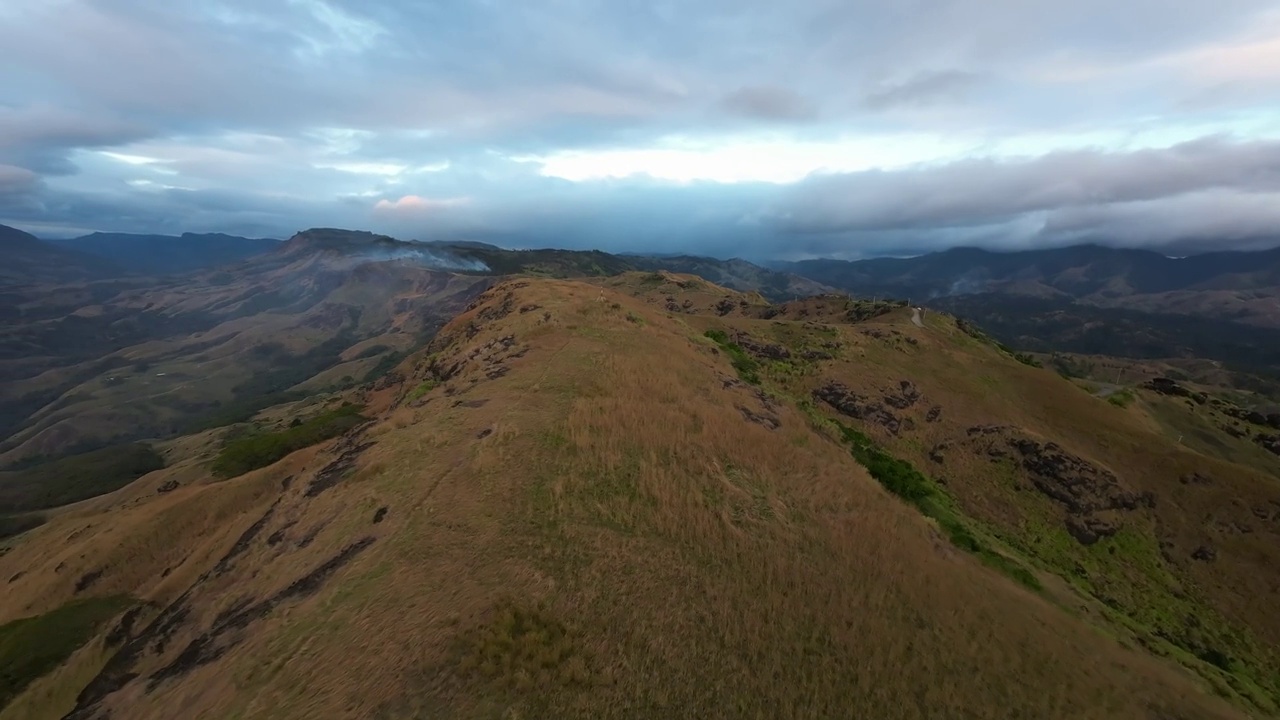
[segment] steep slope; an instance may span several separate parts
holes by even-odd
[[[689,277],[638,274],[590,283],[511,279],[489,289],[384,381],[350,395],[373,420],[339,439],[230,480],[211,482],[200,463],[217,445],[208,435],[186,439],[172,449],[183,458],[115,493],[70,510],[20,538],[0,560],[0,576],[12,578],[0,600],[0,621],[54,613],[76,598],[133,596],[136,607],[106,624],[55,670],[24,688],[6,718],[365,717],[1236,717],[1237,713],[1175,666],[1095,630],[1074,590],[1050,587],[1049,561],[1035,567],[1048,590],[1036,593],[1001,572],[1040,555],[1012,551],[976,520],[964,519],[992,552],[988,560],[953,544],[954,534],[895,497],[857,461],[846,441],[852,424],[897,451],[928,454],[927,440],[962,435],[995,412],[1026,433],[1054,432],[1076,453],[1108,450],[1097,439],[1120,433],[1105,458],[1126,483],[1141,484],[1134,466],[1162,440],[1125,420],[1088,424],[1094,399],[1048,373],[1027,369],[932,316],[917,328],[902,309],[842,307],[834,301],[770,310],[769,306]],[[994,473],[948,459],[947,487],[966,508],[982,509],[980,482]],[[884,398],[878,412],[839,415],[863,401],[829,403],[832,384]],[[1253,581],[1226,574],[1231,590],[1254,590],[1276,567],[1264,552]],[[1202,500],[1189,489],[1160,496],[1159,508]],[[1155,483],[1176,465],[1203,459],[1177,454],[1156,463]],[[1233,489],[1258,479],[1214,474]],[[1126,527],[1148,528],[1150,517],[1126,517]],[[920,376],[911,387],[899,383],[907,367]],[[1038,512],[1060,512],[1048,498]]]
[[[106,260],[113,265],[139,274],[150,275],[178,274],[230,264],[275,249],[279,244],[278,240],[234,236],[218,233],[199,234],[187,233],[177,236],[113,233],[94,233],[80,237],[49,241],[50,244]]]

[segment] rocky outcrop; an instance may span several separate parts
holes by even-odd
[[[759,341],[744,333],[735,333],[732,339],[739,346],[750,355],[760,359],[773,360],[785,360],[791,357],[791,351],[783,345]]]
[[[899,383],[899,391],[886,393],[884,397],[886,403],[895,408],[900,409],[906,409],[914,405],[921,397],[921,393],[910,380],[901,380]]]
[[[905,427],[910,428],[914,423],[907,425],[909,418],[905,421],[886,408],[883,404],[853,391],[842,383],[832,381],[814,390],[812,394],[815,399],[828,405],[843,415],[856,419],[874,423],[883,427],[896,436]]]
[[[1116,534],[1123,525],[1125,513],[1155,507],[1156,499],[1153,493],[1135,493],[1126,488],[1114,473],[1070,452],[1055,442],[1037,440],[1010,426],[989,425],[971,427],[968,431],[969,443],[974,444],[993,462],[1012,461],[1024,472],[1034,488],[1062,507],[1066,514],[1065,525],[1069,533],[1082,544],[1089,545]]]
[[[1157,393],[1169,396],[1184,397],[1201,404],[1208,402],[1208,396],[1204,393],[1193,391],[1181,385],[1173,379],[1164,377],[1157,377],[1145,383],[1141,387]]]
[[[762,426],[770,430],[776,430],[781,427],[781,422],[777,417],[770,414],[756,412],[742,405],[738,405],[737,408],[742,414],[744,419]]]
[[[1192,556],[1193,559],[1204,562],[1213,562],[1217,557],[1217,551],[1211,546],[1206,544],[1198,547],[1193,551]]]
[[[1084,514],[1113,509],[1135,510],[1140,506],[1152,506],[1155,498],[1149,495],[1140,496],[1123,489],[1114,474],[1066,451],[1054,442],[1042,443],[1026,438],[1012,438],[1008,444],[1020,454],[1023,467],[1028,471],[1038,489],[1065,506],[1071,513]]]

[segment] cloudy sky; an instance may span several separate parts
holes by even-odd
[[[0,221],[50,238],[98,230],[137,232],[217,231],[282,238],[311,225],[370,229],[408,239],[478,239],[515,247],[556,246],[773,258],[907,253],[959,244],[999,247],[1051,246],[1083,241],[1183,250],[1280,245],[1280,9],[1273,0],[905,0],[890,2],[739,0],[0,0]]]

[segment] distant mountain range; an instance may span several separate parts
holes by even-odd
[[[480,277],[518,274],[561,278],[611,275],[631,271],[690,273],[735,291],[759,293],[772,303],[841,291],[858,296],[906,299],[965,317],[1016,349],[1045,352],[1057,351],[1148,359],[1199,358],[1221,361],[1234,371],[1249,373],[1248,383],[1272,393],[1280,382],[1280,251],[1212,253],[1188,258],[1170,258],[1151,251],[1114,249],[1093,245],[1044,250],[999,253],[965,247],[917,257],[846,261],[821,259],[763,267],[740,259],[723,260],[689,255],[646,256],[556,249],[512,250],[478,242],[408,242],[375,233],[329,228],[309,229],[284,242],[219,235],[176,236],[97,234],[50,244],[13,228],[0,228],[0,246],[7,260],[0,274],[0,316],[29,322],[75,312],[79,323],[120,292],[154,292],[174,285],[162,278],[183,274],[185,283],[243,288],[244,298],[259,293],[250,306],[267,308],[282,289],[260,281],[264,273],[290,266],[289,277],[325,277],[373,263],[395,276],[394,266]],[[165,294],[154,301],[158,309],[179,301]]]
[[[179,236],[126,234],[118,233],[94,233],[69,239],[47,241],[53,245],[110,261],[115,265],[145,275],[163,275],[176,274],[233,263],[248,257],[270,251],[278,247],[280,242],[274,239],[242,237],[218,233],[206,234],[185,233]]]
[[[52,245],[16,228],[0,225],[0,257],[4,258],[0,265],[0,285],[24,285],[37,283],[74,281],[100,278],[126,272],[112,263],[105,263],[99,258]]]
[[[821,259],[779,264],[775,267],[860,295],[894,295],[922,303],[949,297],[996,293],[1160,313],[1200,315],[1280,328],[1280,248],[1259,252],[1221,252],[1174,259],[1149,250],[1115,249],[1091,244],[1065,248],[996,253],[974,248],[959,248],[912,258],[881,258],[856,261]]]

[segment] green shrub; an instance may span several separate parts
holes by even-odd
[[[759,363],[749,357],[741,347],[730,341],[726,333],[721,330],[707,330],[704,336],[715,342],[729,357],[732,365],[742,380],[754,385],[759,385],[761,381],[758,374]]]
[[[415,400],[420,398],[435,388],[440,384],[437,380],[431,379],[422,383],[413,389],[408,395],[408,399]]]
[[[908,462],[895,457],[876,445],[870,437],[853,428],[837,423],[842,435],[855,459],[868,470],[869,474],[890,492],[917,508],[921,513],[935,521],[953,545],[980,558],[985,564],[1004,573],[1024,585],[1038,591],[1042,589],[1042,584],[1030,571],[1015,562],[983,545],[964,521],[945,492]]]
[[[382,355],[379,360],[370,370],[366,372],[362,379],[362,383],[368,383],[376,381],[389,373],[406,357],[406,353],[394,351]]]
[[[1013,356],[1017,361],[1025,365],[1036,368],[1042,368],[1043,364],[1031,355],[1027,353],[1014,352]]]
[[[1131,404],[1137,398],[1131,389],[1125,389],[1112,394],[1107,399],[1109,403],[1117,407],[1124,408]]]
[[[214,473],[225,478],[234,477],[258,468],[267,466],[295,451],[337,436],[366,421],[365,417],[359,414],[363,407],[344,403],[341,407],[323,413],[300,424],[279,432],[252,432],[227,440],[222,449],[211,465]]]
[[[102,624],[133,603],[132,599],[126,596],[79,599],[42,615],[15,620],[0,626],[0,708],[5,707],[32,682],[56,668],[74,652],[90,640]]]

